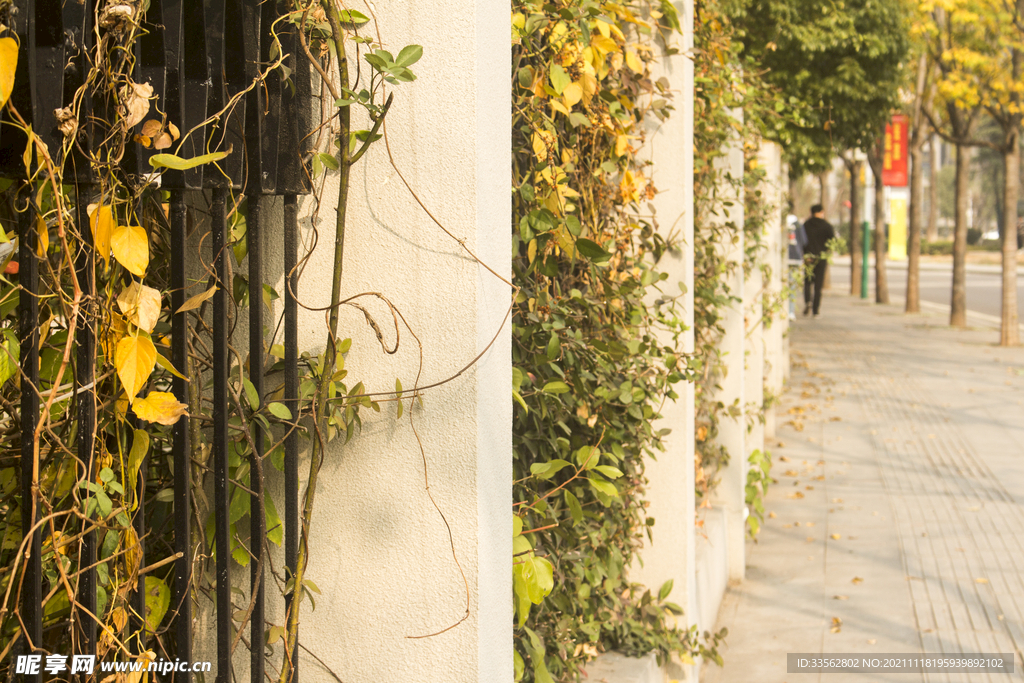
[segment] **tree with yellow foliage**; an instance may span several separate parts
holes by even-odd
[[[1000,345],[1015,345],[1019,343],[1016,281],[1017,221],[1020,174],[1019,136],[1022,120],[1022,95],[1024,88],[1020,82],[1024,39],[1021,29],[1024,0],[930,0],[921,3],[921,8],[932,20],[919,26],[928,43],[931,57],[939,71],[938,89],[945,115],[941,122],[931,110],[927,112],[940,135],[957,146],[956,179],[956,223],[955,227],[951,326],[966,326],[966,222],[968,169],[967,146],[986,146],[1000,152],[1004,163],[1004,215],[1002,241],[1003,284]],[[1003,138],[997,142],[975,139],[973,133],[982,111],[998,124]]]

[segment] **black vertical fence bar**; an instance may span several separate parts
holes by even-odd
[[[19,297],[19,312],[22,380],[21,401],[21,447],[22,485],[21,494],[23,538],[27,538],[40,514],[35,498],[36,464],[38,460],[34,445],[34,434],[39,415],[39,341],[38,276],[36,214],[31,199],[31,190],[27,186],[20,196],[29,205],[19,217],[19,281],[22,288]],[[26,548],[26,552],[22,559],[25,570],[22,577],[20,614],[27,638],[35,648],[41,647],[42,631],[41,617],[42,611],[41,533],[35,530]],[[25,675],[24,680],[34,683],[42,681],[42,674]],[[31,651],[26,641],[26,653]]]
[[[85,478],[91,481],[95,479],[94,445],[96,428],[95,384],[95,335],[93,326],[95,301],[94,256],[88,213],[88,197],[83,186],[78,186],[76,193],[76,222],[82,242],[76,264],[78,282],[84,296],[84,305],[76,332],[77,355],[76,378],[77,388],[78,456],[85,470]],[[94,568],[82,569],[80,581],[81,591],[78,601],[90,614],[82,615],[80,621],[83,634],[82,652],[94,655],[96,648],[97,626],[94,616],[97,611],[97,596],[96,573]],[[88,531],[83,537],[81,567],[91,567],[96,561],[96,531]]]
[[[175,551],[181,555],[175,564],[174,593],[178,612],[173,625],[178,658],[184,661],[192,661],[191,591],[192,569],[190,515],[190,474],[191,466],[188,417],[183,417],[173,427],[172,455],[174,464],[174,511]],[[185,261],[186,257],[186,209],[183,190],[175,189],[170,192],[171,260],[171,308],[175,313],[172,319],[172,365],[185,376],[189,376],[187,325],[187,312],[177,312],[186,301]],[[187,403],[187,380],[175,376],[172,382],[172,391],[179,402]],[[176,672],[174,680],[180,683],[192,681],[191,672]]]
[[[226,188],[213,188],[211,225],[213,261],[219,287],[213,297],[213,441],[212,448],[214,475],[214,502],[216,561],[216,589],[217,683],[228,683],[232,680],[230,654],[232,631],[232,613],[229,568],[230,558],[228,468],[228,371],[227,332],[228,325],[227,288],[231,287],[228,272],[226,240]]]
[[[253,450],[250,474],[250,543],[253,556],[251,563],[251,589],[255,599],[251,619],[250,641],[251,653],[251,682],[262,683],[264,676],[264,626],[265,622],[263,568],[265,529],[265,520],[262,497],[263,492],[262,461],[264,453],[264,434],[259,419],[252,421]],[[247,235],[249,287],[249,356],[250,378],[262,406],[264,387],[263,310],[263,297],[261,208],[262,200],[258,193],[248,196]]]
[[[297,302],[298,208],[296,195],[291,194],[284,197],[284,267],[286,280],[285,293],[285,402],[292,414],[293,420],[297,421],[299,413],[298,345],[297,332],[298,307]],[[287,578],[294,576],[297,561],[299,534],[299,482],[298,469],[299,449],[298,432],[290,427],[285,442],[285,560]],[[297,652],[293,657],[291,683],[297,683],[299,662]],[[286,598],[286,606],[290,605],[294,592]]]
[[[145,576],[141,574],[137,580],[137,584],[130,596],[131,620],[136,635],[135,652],[140,654],[146,651],[146,605]],[[147,476],[147,458],[142,464],[138,472],[135,494],[137,505],[132,522],[138,541],[137,557],[139,569],[145,567],[145,546],[143,540],[146,533],[145,516],[146,503],[145,488],[145,480]],[[136,417],[132,415],[128,418],[127,423],[131,431],[129,442],[129,450],[134,447],[135,431],[140,426]]]

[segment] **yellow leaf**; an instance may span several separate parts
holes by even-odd
[[[113,230],[110,239],[110,245],[115,259],[130,272],[140,277],[144,276],[149,262],[149,252],[148,237],[144,229],[139,226],[119,226]]]
[[[551,108],[555,111],[557,111],[567,116],[570,114],[569,109],[565,107],[562,103],[556,100],[552,99],[550,102]]]
[[[90,226],[92,234],[94,247],[100,257],[104,259],[105,267],[109,269],[109,259],[111,248],[111,237],[115,224],[111,207],[107,205],[98,206],[94,204],[87,207],[90,218]]]
[[[119,309],[131,323],[148,333],[152,332],[159,318],[161,307],[161,296],[158,290],[133,281],[121,294],[117,300]]]
[[[584,73],[581,79],[582,89],[582,93],[584,104],[589,105],[591,100],[598,90],[598,83],[595,75],[590,73]]]
[[[583,87],[578,83],[575,82],[567,85],[562,94],[563,100],[566,106],[570,109],[583,98]]]
[[[531,265],[536,258],[538,246],[537,241],[538,240],[534,239],[529,242],[528,247],[528,258]]]
[[[37,251],[40,258],[45,258],[49,245],[49,238],[47,226],[45,221],[41,216],[37,216]]]
[[[616,136],[615,151],[616,156],[621,156],[625,155],[628,150],[629,145],[629,141],[627,136],[623,135]]]
[[[8,37],[0,38],[0,108],[5,106],[12,93],[18,59],[19,47],[17,42],[14,38]]]
[[[198,308],[207,300],[213,296],[217,290],[217,286],[213,285],[207,290],[188,299],[175,313],[176,314]]]
[[[31,165],[34,148],[34,140],[35,136],[32,132],[30,124],[27,131],[27,142],[25,150],[22,157],[23,163],[26,169],[27,174],[31,177],[32,173]]]
[[[131,404],[155,368],[157,352],[155,347],[148,335],[141,334],[126,336],[118,343],[115,354],[115,365],[117,372]]]
[[[630,50],[625,53],[625,62],[628,68],[635,73],[639,74],[643,72],[644,68],[643,64],[634,51]]]
[[[170,426],[176,423],[183,416],[187,416],[187,404],[179,402],[173,394],[166,392],[151,392],[144,398],[138,398],[132,406],[133,412],[142,420]]]

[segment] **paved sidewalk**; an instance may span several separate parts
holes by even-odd
[[[974,683],[1024,681],[1020,656],[1024,639],[1024,350],[995,347],[999,334],[988,327],[956,332],[946,326],[947,316],[935,312],[905,317],[900,307],[871,305],[842,295],[827,296],[819,319],[800,318],[792,328],[792,377],[779,412],[778,440],[772,443],[774,484],[766,497],[768,515],[757,543],[748,544],[747,580],[730,588],[720,610],[718,628],[729,627],[723,668],[707,665],[701,679],[705,683],[791,683],[819,681]],[[897,653],[1015,652],[1015,674],[786,674],[788,652]]]

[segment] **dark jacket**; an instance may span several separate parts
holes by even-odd
[[[804,224],[804,229],[806,234],[807,242],[803,252],[810,255],[819,256],[826,251],[826,244],[835,237],[835,231],[832,225],[822,218],[814,217],[810,217]]]
[[[788,260],[802,261],[805,247],[807,243],[807,236],[803,225],[797,221],[789,229]]]

